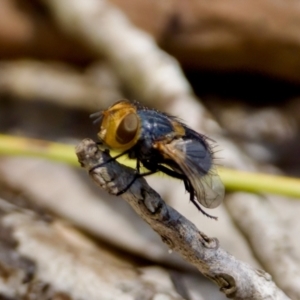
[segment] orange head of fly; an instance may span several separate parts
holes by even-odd
[[[133,147],[136,143],[139,138],[140,130],[140,120],[135,107],[130,102],[125,100],[121,100],[110,107],[106,110],[102,111],[100,127],[98,134],[99,139],[105,143],[108,147],[116,150],[125,151]]]

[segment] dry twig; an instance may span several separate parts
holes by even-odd
[[[234,219],[236,223],[251,243],[263,267],[270,271],[275,281],[280,283],[280,287],[293,299],[299,299],[300,289],[300,274],[298,266],[300,258],[293,238],[288,232],[287,225],[283,222],[278,222],[277,212],[270,204],[270,199],[262,195],[261,196],[249,194],[240,201],[241,193],[236,193],[226,200],[226,205],[230,207]],[[247,206],[243,203],[247,203],[253,207],[245,213],[243,207]],[[243,214],[243,218],[239,217]]]
[[[162,239],[171,249],[176,251],[182,255],[187,261],[194,265],[207,277],[214,281],[227,296],[236,299],[289,299],[282,291],[277,288],[270,275],[262,270],[258,270],[238,260],[220,247],[217,239],[208,237],[197,229],[192,223],[164,202],[156,192],[149,187],[143,178],[139,178],[122,197],[126,200],[143,219],[160,235]],[[95,169],[90,174],[92,178],[98,185],[106,190],[110,193],[115,195],[126,186],[131,180],[136,172],[132,169],[121,165],[115,161],[113,161],[103,166]],[[95,166],[111,159],[108,153],[100,151],[96,143],[90,139],[85,139],[77,146],[76,151],[79,161],[84,168],[88,171]]]
[[[106,106],[110,104],[112,99],[117,99],[122,97],[119,91],[118,81],[109,67],[104,64],[95,64],[83,73],[65,64],[57,63],[42,62],[34,60],[18,60],[13,62],[5,61],[0,62],[0,95],[11,94],[21,99],[29,101],[43,101],[47,100],[62,105],[75,108],[81,108],[87,110],[94,111],[98,109],[100,105]]]
[[[31,300],[62,299],[67,300],[86,299],[90,300],[107,299],[129,299],[127,300],[161,298],[169,300],[183,300],[181,296],[177,294],[168,279],[168,275],[163,269],[155,268],[144,268],[136,269],[130,264],[125,262],[101,247],[95,245],[73,228],[60,220],[45,214],[45,210],[39,211],[39,207],[25,201],[21,203],[27,208],[18,206],[0,198],[0,299],[24,299]],[[162,284],[156,281],[159,277]]]
[[[135,94],[138,98],[153,102],[153,99],[158,102],[167,100],[171,101],[180,98],[183,100],[190,97],[191,88],[187,81],[182,80],[183,75],[178,63],[175,59],[159,49],[151,36],[135,27],[131,24],[123,14],[108,1],[88,0],[90,1],[80,0],[75,1],[69,0],[62,1],[58,0],[44,0],[62,30],[87,45],[96,53],[107,58],[113,66],[124,82]]]

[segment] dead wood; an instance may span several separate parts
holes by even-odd
[[[277,288],[270,275],[262,270],[258,270],[238,260],[220,247],[218,240],[215,238],[210,238],[200,231],[188,220],[171,207],[167,205],[155,191],[149,187],[143,178],[139,178],[121,197],[129,203],[133,208],[161,237],[164,243],[168,245],[170,249],[179,253],[189,262],[197,267],[199,271],[218,285],[220,289],[228,297],[235,299],[289,299],[282,291]],[[91,178],[102,188],[115,195],[130,183],[135,174],[134,170],[119,164],[115,161],[113,161],[94,169],[90,173]],[[77,146],[76,151],[81,166],[85,168],[88,172],[94,167],[108,161],[111,158],[107,152],[100,151],[96,143],[90,139],[85,139]]]

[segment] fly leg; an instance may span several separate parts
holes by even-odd
[[[172,170],[162,165],[157,165],[157,170],[162,172],[174,178],[184,180],[186,179],[186,176],[185,175]]]
[[[195,199],[195,193],[194,189],[191,184],[189,180],[186,177],[184,180],[184,184],[187,191],[189,192],[190,196],[190,201],[195,205],[198,210],[206,216],[212,219],[217,220],[218,218],[214,216],[210,215],[204,211]]]
[[[156,165],[157,171],[160,171],[172,177],[183,180],[185,188],[190,195],[190,201],[195,205],[198,210],[206,216],[213,219],[217,220],[217,217],[209,215],[209,214],[204,211],[195,199],[195,193],[194,189],[191,184],[187,177],[185,175],[172,170],[162,165]]]
[[[121,152],[123,153],[116,155],[118,156],[113,157],[106,161],[102,163],[96,165],[92,167],[89,171],[89,173],[93,172],[96,169],[102,167],[106,164],[112,161],[114,161],[118,158],[128,153],[128,151],[124,151],[126,152]]]
[[[184,179],[185,178],[184,175],[183,175],[161,165],[150,163],[146,161],[144,161],[142,162],[144,167],[148,169],[149,171],[144,173],[140,173],[140,161],[141,160],[137,159],[136,172],[131,182],[122,190],[117,193],[117,197],[118,196],[126,192],[135,181],[137,178],[142,177],[148,176],[153,174],[159,171],[163,172],[170,176],[180,179]]]
[[[157,170],[151,170],[147,172],[141,174],[140,171],[140,162],[137,158],[136,172],[133,178],[127,186],[116,194],[118,196],[126,192],[132,185],[136,180],[136,179],[140,177],[144,177],[150,175],[151,175],[157,172]]]

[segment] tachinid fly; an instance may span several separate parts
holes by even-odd
[[[213,153],[207,137],[196,132],[178,120],[177,118],[153,109],[142,106],[139,102],[131,102],[127,100],[121,100],[112,105],[106,110],[90,115],[97,118],[94,123],[100,123],[100,129],[98,133],[99,142],[109,149],[113,149],[122,152],[113,159],[115,159],[126,154],[129,158],[136,159],[137,164],[136,167],[137,172],[131,183],[122,191],[117,194],[123,194],[138,177],[149,175],[154,173],[160,171],[172,177],[183,180],[186,189],[190,195],[190,201],[205,215],[214,219],[217,218],[208,214],[200,207],[199,203],[207,208],[214,208],[220,205],[224,196],[224,187],[213,165]],[[150,171],[145,173],[140,173],[140,164]],[[92,168],[91,171],[100,166],[99,165]]]

